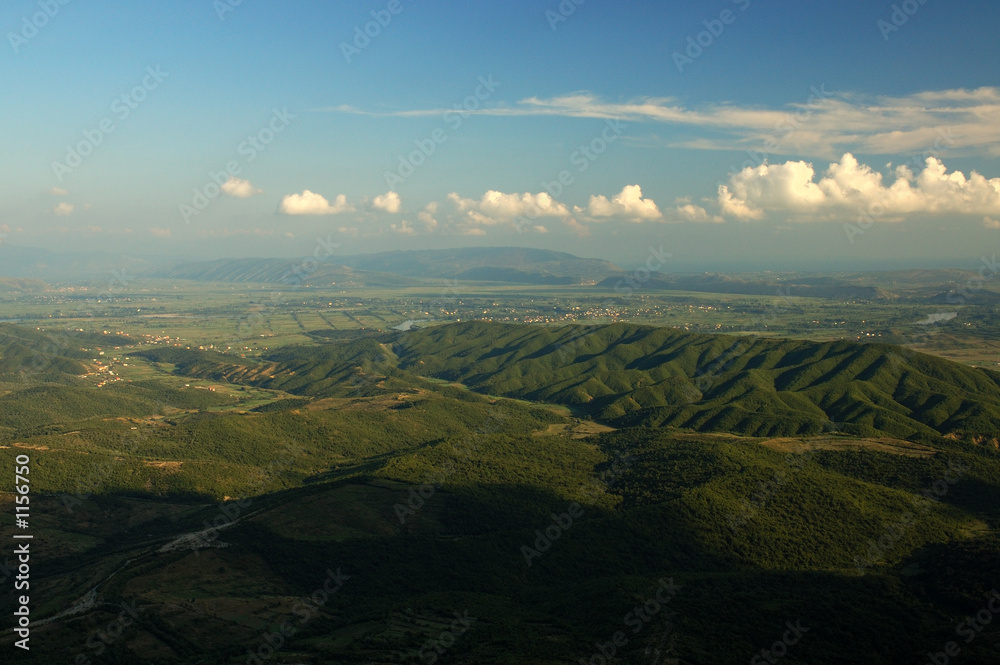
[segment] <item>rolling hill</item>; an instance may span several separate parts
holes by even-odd
[[[540,327],[469,322],[311,347],[290,347],[264,356],[263,362],[239,361],[217,353],[169,349],[146,352],[149,358],[174,364],[185,375],[224,380],[313,396],[340,396],[358,391],[391,390],[397,383],[424,377],[458,383],[480,393],[565,405],[614,426],[677,427],[706,432],[733,432],[751,436],[793,436],[835,430],[862,436],[887,436],[915,440],[948,436],[996,442],[1000,436],[1000,374],[887,345],[849,342],[811,342],[694,334],[673,329],[631,325]]]
[[[397,351],[402,369],[461,383],[479,392],[570,405],[615,425],[675,426],[704,431],[728,431],[761,436],[815,433],[834,428],[856,434],[912,437],[971,434],[995,440],[1000,434],[1000,374],[885,345],[848,342],[813,342],[692,334],[670,329],[626,324],[586,327],[537,328],[472,322],[426,329],[407,335]]]
[[[1000,574],[1000,451],[966,435],[993,427],[997,375],[887,346],[713,337],[645,326],[545,327],[463,323],[276,350],[259,359],[168,346],[129,353],[135,362],[148,362],[152,379],[96,388],[27,375],[0,396],[0,460],[10,468],[16,454],[31,454],[32,646],[18,661],[211,665],[429,662],[567,665],[578,663],[721,665],[750,661],[794,624],[805,628],[801,642],[787,648],[786,665],[889,665],[920,660],[954,638],[955,626],[987,605]],[[43,341],[48,332],[1,327],[0,352]],[[995,638],[986,633],[961,651],[968,663],[996,663]],[[724,415],[673,426],[661,417],[677,409]],[[217,381],[227,393],[188,388],[168,372]],[[280,389],[258,408],[239,384]],[[599,428],[565,408],[500,396],[561,403],[616,426]],[[62,347],[78,354],[105,337],[90,335]],[[0,554],[0,581],[14,574],[11,558]],[[3,594],[0,613],[18,609],[13,594]],[[9,628],[0,632],[4,649],[18,638]],[[896,430],[914,432],[910,442],[885,435]],[[4,492],[0,504],[13,513],[14,495]]]

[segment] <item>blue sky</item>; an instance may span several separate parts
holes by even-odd
[[[171,256],[297,256],[311,253],[318,236],[339,243],[342,253],[471,245],[527,245],[638,264],[659,245],[675,255],[669,269],[895,268],[906,265],[973,266],[1000,241],[1000,84],[999,5],[966,0],[891,3],[734,0],[703,2],[607,1],[469,2],[408,0],[363,2],[192,0],[87,3],[80,0],[5,3],[0,13],[4,148],[0,171],[0,229],[5,245]]]

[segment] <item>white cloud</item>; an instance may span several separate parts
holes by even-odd
[[[399,234],[406,235],[413,235],[417,232],[408,221],[404,219],[400,223],[399,225],[393,223],[390,228],[395,232]]]
[[[710,215],[704,207],[695,205],[690,203],[686,203],[675,208],[682,219],[689,221],[703,223],[709,222],[714,223],[718,223],[725,222],[723,218],[717,215]]]
[[[834,158],[849,150],[869,154],[930,153],[939,155],[943,149],[960,149],[968,153],[1000,155],[1000,87],[920,92],[903,97],[873,96],[828,91],[822,86],[803,92],[801,99],[776,108],[742,107],[720,102],[691,110],[672,98],[641,98],[623,102],[611,102],[587,92],[547,98],[529,97],[512,106],[484,107],[470,113],[497,116],[547,116],[602,119],[612,121],[656,123],[700,129],[700,136],[670,144],[694,149],[767,151],[772,154],[806,154]],[[336,112],[395,117],[439,116],[450,109],[413,109],[387,113],[373,113],[345,106],[325,110]]]
[[[662,215],[654,201],[650,199],[644,199],[639,185],[628,185],[610,201],[605,196],[592,196],[587,209],[590,216],[597,218],[622,218],[637,222],[645,220],[662,219]]]
[[[168,238],[172,236],[172,233],[170,229],[152,227],[150,230],[151,235],[158,238]]]
[[[967,176],[961,172],[948,173],[944,164],[936,158],[927,158],[924,169],[915,176],[907,166],[896,167],[892,184],[884,184],[882,174],[859,162],[849,152],[837,163],[832,163],[818,181],[812,164],[801,161],[747,168],[732,177],[727,185],[720,185],[718,192],[718,202],[723,214],[741,219],[759,219],[767,212],[787,212],[810,213],[839,210],[872,212],[880,215],[935,214],[1000,215],[1000,178],[988,179],[973,171]]]
[[[591,234],[590,230],[586,225],[582,224],[572,217],[563,221],[564,225],[572,232],[580,238],[588,238]]]
[[[720,185],[718,192],[718,201],[723,214],[745,220],[754,219],[759,219],[764,216],[763,210],[751,210],[746,201],[735,198],[729,190],[727,185]]]
[[[394,214],[399,212],[401,205],[401,200],[397,192],[391,191],[385,194],[375,197],[372,204],[375,209]]]
[[[1000,220],[993,219],[987,216],[983,220],[983,227],[990,229],[1000,229]]]
[[[327,199],[321,195],[305,189],[302,194],[293,194],[285,196],[282,200],[279,208],[280,212],[289,215],[332,215],[355,211],[353,207],[348,206],[345,195],[341,194],[336,197],[335,202],[331,205]]]
[[[433,232],[438,228],[439,223],[435,216],[439,205],[435,202],[431,202],[418,214],[417,218],[425,227],[428,232]]]
[[[58,216],[67,216],[73,213],[76,207],[72,204],[64,202],[60,203],[52,209],[53,213]]]
[[[64,196],[68,195],[68,191],[64,189],[57,187],[53,187],[47,192],[51,195],[56,196]]]
[[[509,194],[490,189],[479,200],[463,198],[456,193],[449,194],[448,198],[462,215],[465,223],[477,226],[490,226],[513,222],[517,217],[530,219],[543,218],[565,218],[570,216],[570,211],[565,205],[555,200],[547,193],[543,192],[536,194],[527,193],[519,194]]]
[[[237,198],[249,198],[255,195],[262,194],[263,191],[254,187],[249,180],[237,178],[232,176],[222,185],[221,190],[228,195]]]

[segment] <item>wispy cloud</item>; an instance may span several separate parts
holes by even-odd
[[[820,85],[821,94],[805,92],[808,101],[789,104],[776,109],[720,103],[690,109],[674,98],[644,98],[623,102],[608,101],[585,91],[551,98],[529,97],[511,106],[500,105],[488,106],[467,113],[497,117],[540,116],[621,120],[630,122],[672,125],[681,128],[700,129],[703,135],[666,140],[668,146],[707,150],[760,149],[767,143],[769,153],[836,157],[848,151],[870,154],[897,154],[928,151],[945,136],[949,150],[1000,156],[1000,87],[921,92],[901,97],[883,96],[871,97],[857,94],[828,92]],[[452,110],[447,108],[371,111],[344,105],[321,110],[379,117],[415,117],[440,116]]]

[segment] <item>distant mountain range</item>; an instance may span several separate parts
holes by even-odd
[[[954,269],[920,269],[889,271],[826,273],[764,272],[729,274],[710,272],[695,274],[655,273],[643,279],[605,260],[579,257],[565,252],[519,247],[471,247],[441,250],[407,250],[351,256],[335,256],[320,262],[299,258],[228,258],[202,261],[170,260],[161,256],[145,256],[106,252],[56,253],[43,248],[23,247],[0,244],[0,289],[11,292],[44,290],[47,283],[65,282],[125,285],[136,279],[149,278],[215,282],[348,287],[394,287],[439,285],[442,279],[484,283],[538,285],[590,285],[598,289],[615,290],[626,287],[652,293],[660,291],[872,301],[905,301],[951,305],[967,300],[986,305],[1000,303],[1000,294],[990,282],[969,290],[979,277],[975,271]]]
[[[15,246],[6,243],[0,246],[0,278],[35,279],[49,281],[66,281],[85,282],[95,280],[105,281],[127,279],[155,265],[153,260],[125,254],[109,252],[83,252],[59,253],[41,248]]]
[[[229,259],[181,264],[156,268],[145,273],[150,277],[199,281],[252,282],[316,285],[332,283],[371,286],[398,286],[421,283],[425,280],[455,278],[464,280],[529,284],[593,284],[622,270],[613,264],[599,259],[586,259],[562,252],[525,248],[498,247],[494,248],[466,248],[450,250],[413,250],[334,258],[311,268],[306,262],[281,259]]]

